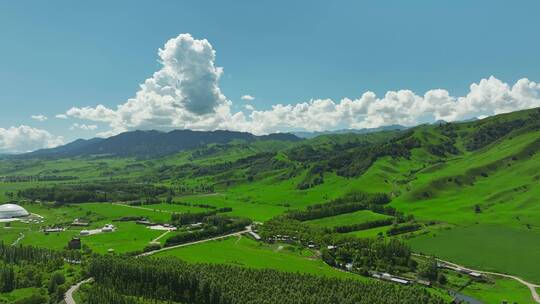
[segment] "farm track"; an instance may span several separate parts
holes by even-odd
[[[137,206],[133,206],[125,204],[115,203],[111,203],[111,204],[119,206],[123,206],[128,208],[132,208],[142,210],[144,210],[156,212],[168,213],[170,214],[175,213],[175,212],[167,210],[155,209],[144,207]]]
[[[251,227],[247,227],[246,229],[241,231],[216,237],[202,240],[183,244],[176,245],[174,246],[166,247],[156,250],[143,253],[136,257],[140,257],[152,255],[157,253],[174,249],[188,246],[207,242],[226,238],[233,236],[238,236],[247,233],[251,231]]]
[[[10,245],[12,246],[16,246],[25,236],[25,234],[24,233],[20,233],[19,237]]]
[[[151,243],[158,242],[160,239],[164,237],[172,231],[169,230],[167,231],[166,231],[153,240],[152,239]]]
[[[498,276],[515,280],[524,285],[530,290],[532,298],[536,303],[540,303],[540,296],[535,288],[540,288],[540,285],[534,284],[526,281],[516,276],[501,273],[485,271],[478,270],[466,267],[452,262],[437,258],[437,260],[451,266],[450,268],[456,271],[463,270],[489,275]],[[429,257],[425,255],[413,253],[413,255],[421,257]]]

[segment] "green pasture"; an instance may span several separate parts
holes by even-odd
[[[274,176],[270,176],[253,182],[247,182],[234,186],[227,190],[227,194],[241,201],[273,205],[290,206],[290,208],[303,208],[309,205],[317,203],[322,203],[330,199],[336,198],[344,194],[346,189],[342,186],[350,182],[347,179],[333,174],[325,174],[324,179],[324,183],[315,187],[304,190],[298,190],[297,187],[302,180],[304,176],[298,176],[284,180]]]
[[[462,290],[461,293],[468,295],[486,303],[503,303],[503,301],[507,301],[507,303],[512,303],[529,304],[535,303],[528,288],[515,280],[499,278],[492,278],[492,281],[488,283],[483,283],[473,282]]]
[[[88,246],[94,251],[100,253],[105,253],[110,249],[114,249],[116,253],[122,253],[141,250],[151,241],[161,235],[163,231],[152,230],[143,225],[138,225],[133,222],[121,222],[113,220],[126,216],[144,216],[154,221],[169,222],[172,211],[165,211],[158,209],[147,209],[107,203],[86,203],[54,207],[44,204],[28,204],[24,206],[31,212],[43,216],[44,224],[29,224],[18,222],[11,222],[10,228],[6,228],[4,223],[0,224],[1,230],[0,241],[11,244],[23,233],[24,237],[20,240],[19,244],[36,246],[54,249],[61,249],[67,246],[68,241],[74,237],[81,237],[82,243]],[[88,218],[90,222],[90,227],[74,227],[62,232],[45,234],[40,230],[48,226],[65,225],[72,222],[76,218]],[[94,229],[103,227],[106,223],[116,225],[117,231],[86,236],[80,236],[80,231],[84,229]],[[171,206],[171,208],[179,212],[183,210],[189,210],[195,208],[178,205]]]
[[[192,263],[205,263],[228,264],[254,268],[269,268],[282,271],[306,273],[310,274],[344,278],[351,278],[365,280],[365,278],[337,270],[325,264],[320,258],[316,257],[314,252],[306,249],[302,249],[288,245],[280,244],[269,245],[257,242],[245,237],[232,237],[222,240],[212,241],[200,244],[179,248],[158,253],[155,257],[173,256]]]
[[[335,216],[318,219],[314,220],[306,221],[306,223],[324,227],[332,228],[338,226],[342,226],[355,224],[382,219],[389,218],[389,216],[373,212],[369,210],[361,210],[351,213],[343,214]]]
[[[113,232],[97,234],[95,235],[85,236],[81,238],[82,243],[90,247],[95,252],[105,254],[109,249],[113,249],[115,253],[123,253],[142,250],[151,241],[165,232],[161,231],[152,230],[142,225],[138,225],[132,222],[119,222],[114,224],[117,228],[117,230]]]
[[[495,148],[472,153],[466,157],[459,157],[437,165],[435,171],[428,168],[417,173],[408,185],[412,190],[393,200],[392,205],[407,213],[411,213],[419,218],[444,221],[456,224],[485,223],[495,223],[515,227],[522,227],[528,225],[539,226],[540,220],[540,204],[537,203],[540,196],[540,190],[538,186],[538,172],[540,172],[540,154],[521,156],[521,159],[511,159],[526,147],[536,141],[540,136],[539,132],[514,137],[499,144]],[[474,177],[473,181],[461,184],[446,181],[458,177],[465,179]],[[470,170],[480,170],[486,176],[472,176]],[[482,212],[476,213],[474,208],[477,204]],[[430,196],[426,198],[419,197],[423,192]]]
[[[361,238],[368,238],[377,237],[382,234],[382,236],[386,236],[386,231],[390,228],[387,226],[382,226],[384,227],[379,227],[363,230],[355,231],[347,233],[349,235],[355,236]]]
[[[26,288],[16,289],[11,292],[7,293],[0,293],[0,303],[13,303],[18,300],[26,298],[31,296],[34,294],[39,294],[41,289],[32,287],[30,288]]]
[[[527,230],[495,225],[478,225],[465,227],[457,227],[450,229],[444,229],[424,235],[409,239],[408,242],[414,251],[429,254],[477,269],[507,273],[519,276],[536,283],[540,283],[540,264],[532,262],[537,260],[540,255],[540,229]]]
[[[256,221],[265,221],[284,212],[288,209],[287,207],[261,202],[254,202],[245,197],[238,197],[235,193],[231,194],[227,193],[228,194],[183,196],[178,198],[179,201],[190,203],[203,204],[208,204],[219,208],[228,207],[234,209],[229,214],[237,216],[249,218]],[[204,211],[200,207],[197,212]]]

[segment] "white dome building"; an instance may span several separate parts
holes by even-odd
[[[12,204],[2,204],[4,205],[0,205],[0,219],[8,219],[15,218],[24,217],[29,215],[28,211],[26,210],[22,207],[18,205]]]

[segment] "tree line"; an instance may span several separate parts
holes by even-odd
[[[247,226],[251,224],[251,220],[244,218],[232,217],[219,214],[204,217],[201,229],[197,230],[180,232],[166,239],[165,246],[172,246],[204,239],[243,230]]]
[[[392,218],[385,218],[387,219],[382,219],[358,223],[347,225],[343,225],[337,226],[333,228],[333,231],[337,233],[346,233],[350,232],[370,229],[379,227],[388,226],[394,223],[396,219]]]
[[[0,292],[10,292],[17,289],[33,287],[38,288],[43,291],[41,293],[32,295],[15,302],[18,304],[29,304],[58,303],[62,298],[70,283],[66,279],[64,275],[64,266],[67,260],[71,260],[80,259],[80,253],[67,251],[62,252],[29,246],[9,246],[0,242]],[[73,271],[73,269],[68,268],[68,271]]]
[[[389,207],[386,208],[382,206],[390,202],[389,196],[385,194],[368,194],[360,192],[355,192],[323,204],[317,204],[308,206],[305,210],[293,210],[286,213],[285,217],[301,221],[313,220],[343,214],[355,212],[361,210],[376,210],[383,213],[393,215],[397,212],[393,208]]]
[[[184,213],[173,213],[171,216],[171,223],[175,225],[180,226],[202,222],[206,218],[215,215],[219,213],[231,212],[233,208],[227,207],[216,209],[209,211],[202,212],[198,212],[190,213],[192,212]]]
[[[105,182],[101,183],[62,184],[60,184],[49,187],[34,187],[25,189],[18,191],[17,196],[35,201],[37,200],[61,203],[107,202],[116,201],[149,200],[154,200],[159,196],[167,194],[170,190],[163,186],[157,186],[149,184],[136,184],[124,182]]]

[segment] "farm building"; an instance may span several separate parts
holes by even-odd
[[[73,250],[77,250],[81,249],[81,242],[80,238],[72,238],[68,243],[68,248]]]
[[[18,205],[14,204],[2,204],[4,205],[0,205],[0,219],[7,219],[24,217],[29,215],[28,211],[26,210],[22,207]]]
[[[55,227],[51,228],[47,228],[42,231],[45,233],[51,233],[62,232],[66,229],[59,227]]]
[[[103,232],[110,232],[114,231],[114,226],[111,224],[107,224],[100,230]]]
[[[468,274],[472,277],[476,279],[480,279],[482,278],[482,274],[481,273],[473,272],[469,272]]]
[[[256,233],[252,231],[249,231],[249,233],[255,240],[260,241],[261,239],[261,237]]]
[[[81,221],[81,220],[77,218],[78,219],[76,219],[72,222],[71,226],[83,226],[81,227],[89,226],[89,223],[87,222]]]

